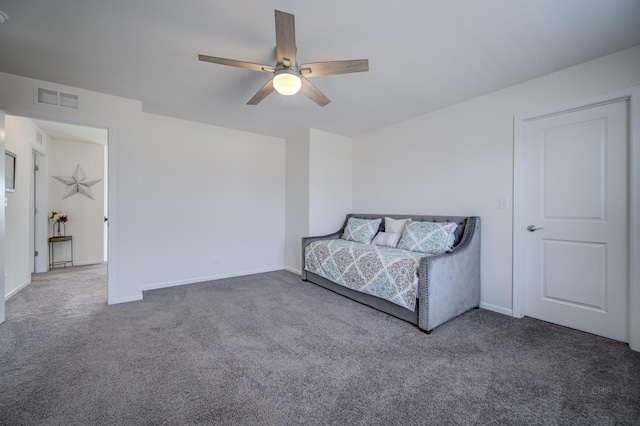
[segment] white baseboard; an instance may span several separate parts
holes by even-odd
[[[509,316],[513,316],[513,312],[512,309],[510,309],[500,306],[489,304],[481,301],[480,308],[488,310],[502,314]]]
[[[139,301],[143,299],[142,294],[141,292],[139,295],[128,296],[119,298],[116,298],[112,300],[108,300],[108,305],[111,305],[130,302]]]
[[[92,260],[78,261],[74,261],[74,266],[80,266],[89,265],[106,263],[103,259],[99,259],[97,260]]]
[[[189,279],[180,280],[164,282],[148,284],[142,286],[142,291],[146,291],[176,286],[192,284],[209,281],[256,274],[276,271],[284,269],[284,266],[277,266],[279,267],[265,268],[252,270],[240,271],[231,273],[214,275],[210,276],[189,278]]]
[[[301,276],[301,271],[297,269],[292,268],[287,266],[284,269],[297,275]]]
[[[31,280],[27,280],[27,281],[20,285],[16,288],[5,295],[5,301],[9,300],[9,299],[15,295],[20,291],[31,283]]]

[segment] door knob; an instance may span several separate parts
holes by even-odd
[[[527,228],[527,230],[531,232],[536,232],[534,231],[545,229],[543,228],[537,228],[537,227],[533,225],[529,225]]]

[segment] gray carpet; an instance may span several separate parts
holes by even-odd
[[[69,268],[35,276],[32,284],[7,302],[7,322],[0,326],[0,423],[6,425],[170,425],[213,424],[236,425],[354,424],[373,425],[486,424],[640,424],[640,355],[624,344],[529,318],[519,320],[484,310],[473,310],[425,335],[409,324],[325,290],[284,271],[249,276],[146,292],[143,301],[107,307],[104,265]]]

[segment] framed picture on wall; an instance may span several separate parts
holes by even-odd
[[[5,150],[5,192],[15,192],[16,184],[16,154],[9,151]]]

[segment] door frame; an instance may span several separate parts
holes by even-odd
[[[107,187],[109,225],[107,231],[107,247],[108,251],[107,256],[108,261],[107,266],[107,281],[108,291],[107,304],[118,303],[115,296],[115,278],[116,264],[115,260],[116,236],[115,238],[117,228],[115,195],[116,179],[116,130],[113,124],[102,122],[94,122],[83,120],[78,120],[68,116],[28,109],[7,107],[2,108],[6,115],[11,115],[23,117],[30,119],[37,119],[51,121],[68,124],[90,127],[103,128],[107,130],[107,155],[108,167],[106,171]]]
[[[619,101],[628,101],[628,224],[629,238],[627,250],[628,262],[628,318],[629,332],[628,339],[630,348],[640,352],[640,263],[631,261],[631,259],[640,259],[640,86],[626,89],[576,102],[560,107],[556,107],[534,113],[514,117],[514,138],[513,213],[513,266],[512,315],[517,318],[524,317],[525,295],[523,269],[525,258],[523,253],[525,225],[523,218],[522,198],[523,143],[524,145],[523,127],[525,122]]]

